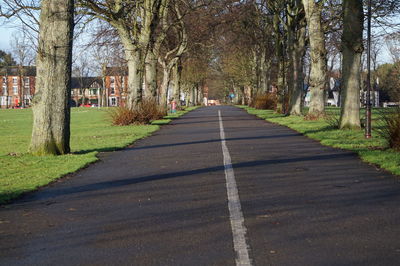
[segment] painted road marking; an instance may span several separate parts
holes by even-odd
[[[222,145],[222,149],[224,161],[225,172],[226,182],[228,201],[228,209],[229,209],[231,225],[233,236],[234,249],[237,255],[236,260],[236,265],[252,265],[249,255],[249,250],[248,246],[246,242],[246,228],[245,228],[243,215],[241,209],[241,205],[237,187],[234,172],[231,161],[231,158],[226,143],[224,128],[220,110],[218,110],[219,121],[220,129],[220,136]]]

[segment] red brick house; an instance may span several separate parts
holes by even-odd
[[[91,105],[110,106],[125,106],[127,98],[128,78],[128,71],[127,67],[106,67],[103,79],[99,77],[73,77],[71,81],[71,106]],[[0,69],[0,80],[1,84],[0,97],[0,108],[10,108],[29,107],[35,92],[36,67],[23,67],[22,69],[18,67],[5,67]]]
[[[12,108],[27,107],[31,105],[32,98],[34,94],[35,89],[36,71],[36,67],[26,66],[22,67],[16,66],[10,67],[4,67],[0,69],[0,82],[1,86],[0,91],[0,108]]]
[[[128,69],[125,67],[107,67],[105,71],[105,93],[108,100],[108,106],[125,106],[127,97]]]

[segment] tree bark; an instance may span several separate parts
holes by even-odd
[[[363,4],[362,0],[343,0],[343,25],[342,48],[343,59],[342,63],[343,83],[342,103],[341,111],[340,128],[357,129],[361,129],[359,112],[360,106],[360,90],[361,86],[360,82],[361,78],[361,60],[363,49]]]
[[[301,115],[303,95],[304,82],[303,63],[303,59],[305,54],[306,48],[306,30],[305,26],[299,29],[297,33],[298,37],[297,41],[294,46],[294,56],[293,65],[294,81],[290,104],[290,115]]]
[[[309,114],[320,116],[325,110],[325,90],[327,79],[327,71],[325,38],[322,25],[322,12],[324,0],[317,3],[313,0],[303,0],[308,26],[311,55],[311,63],[310,90],[311,96]]]
[[[29,149],[30,153],[37,155],[57,154],[65,154],[70,152],[70,109],[69,102],[70,98],[72,53],[74,18],[74,0],[43,0],[41,4],[40,25],[40,31],[37,61],[37,70],[36,93],[33,100],[33,127],[31,143]]]
[[[145,82],[146,86],[145,87],[144,96],[149,99],[156,99],[157,95],[157,63],[158,59],[156,55],[154,54],[153,50],[149,50],[146,57],[145,68]]]
[[[291,104],[293,95],[295,92],[296,85],[295,75],[294,73],[295,69],[296,53],[294,48],[295,44],[296,25],[295,24],[296,21],[290,16],[288,16],[287,21],[287,45],[288,61],[287,82],[288,86],[289,102],[289,114],[292,114],[292,108]]]
[[[303,64],[303,60],[306,50],[306,23],[303,11],[298,11],[300,12],[296,17],[296,22],[294,25],[295,27],[293,32],[295,37],[295,40],[293,46],[292,61],[293,77],[293,81],[291,89],[290,105],[289,110],[290,115],[301,115],[302,107],[303,93],[304,81]],[[300,1],[298,1],[297,5],[301,5]]]
[[[127,108],[131,109],[135,108],[137,104],[141,101],[142,96],[143,84],[143,73],[144,67],[142,55],[142,49],[136,45],[133,44],[130,37],[128,32],[123,28],[117,28],[120,38],[125,50],[125,58],[127,62],[128,72],[128,78],[127,82],[128,87],[127,96],[127,102],[126,104]]]
[[[276,41],[275,46],[275,51],[278,62],[277,85],[277,96],[278,94],[277,102],[278,100],[277,107],[277,111],[281,111],[282,112],[284,108],[284,101],[285,79],[285,59],[283,42],[284,42],[281,32],[280,26],[281,26],[279,15],[277,12],[276,14],[274,14],[273,24],[275,37]]]
[[[176,60],[176,63],[173,68],[172,80],[173,84],[173,92],[172,94],[175,100],[180,107],[181,85],[181,81],[182,67],[180,58]]]
[[[162,63],[163,71],[163,76],[162,81],[160,86],[159,105],[164,107],[167,108],[169,99],[167,99],[168,95],[168,87],[169,87],[171,71],[171,67],[167,65],[163,64]]]
[[[269,90],[270,75],[271,65],[271,58],[268,58],[266,49],[265,48],[262,54],[261,73],[261,88],[263,93],[267,93]]]
[[[191,84],[191,100],[192,106],[196,106],[197,104],[196,90],[196,86],[195,84]]]

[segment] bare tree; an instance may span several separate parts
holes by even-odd
[[[137,103],[141,101],[143,88],[143,75],[146,55],[148,50],[149,44],[154,38],[155,30],[159,21],[159,16],[162,0],[123,1],[121,0],[79,0],[79,6],[83,8],[82,12],[88,15],[96,17],[107,22],[114,27],[117,31],[125,51],[125,57],[128,67],[128,97],[127,108],[134,108]]]

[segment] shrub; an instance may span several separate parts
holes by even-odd
[[[322,112],[316,112],[314,113],[308,113],[304,118],[304,120],[309,121],[315,121],[319,120],[323,118],[326,118],[326,113]]]
[[[166,111],[156,103],[157,102],[153,100],[145,99],[132,110],[128,108],[124,107],[116,107],[109,110],[109,114],[111,121],[113,125],[124,126],[134,124],[150,124],[152,120],[157,120],[162,118],[166,115]]]
[[[148,99],[144,99],[141,103],[137,105],[137,106],[133,111],[135,115],[135,123],[144,124],[149,124],[151,121],[161,119],[167,114],[166,110],[160,106],[159,106],[155,100]]]
[[[254,101],[252,103],[252,107],[256,108],[257,109],[264,109],[275,110],[277,105],[277,98],[275,93],[264,93],[266,94],[261,94],[255,97]]]
[[[329,126],[330,128],[335,129],[339,129],[340,127],[340,115],[336,114],[326,114],[325,116],[325,120]]]
[[[389,109],[385,109],[387,110],[391,110],[386,112],[382,111],[380,114],[381,120],[380,118],[381,124],[378,130],[378,134],[386,140],[390,148],[392,148],[398,151],[400,151],[400,108],[398,107],[393,110]]]
[[[132,124],[135,122],[135,112],[125,107],[114,107],[110,109],[109,108],[108,114],[113,125],[120,126],[124,126]]]

